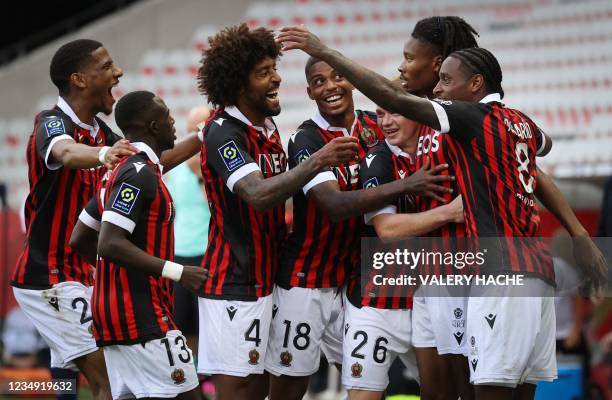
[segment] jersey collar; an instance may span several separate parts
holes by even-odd
[[[355,116],[354,121],[351,127],[351,131],[349,133],[344,127],[333,127],[321,114],[319,110],[317,110],[311,119],[316,124],[323,130],[332,131],[337,131],[342,132],[344,136],[351,136],[355,129],[356,124],[358,119],[357,114],[355,111]]]
[[[491,93],[479,101],[481,103],[487,103],[496,102],[501,103],[501,97],[499,93]]]
[[[225,108],[225,112],[249,126],[266,135],[268,138],[272,136],[276,129],[276,126],[271,118],[266,118],[264,123],[266,127],[257,126],[252,124],[244,114],[235,106],[229,106]]]
[[[93,126],[86,124],[81,121],[67,102],[60,96],[58,97],[57,106],[67,115],[68,115],[73,122],[80,127],[90,131],[92,137],[95,138],[99,130],[99,125],[96,119],[94,118]]]
[[[135,142],[131,143],[131,145],[140,151],[145,153],[150,160],[155,164],[157,164],[160,169],[160,172],[164,173],[163,172],[163,167],[160,163],[159,157],[158,157],[150,146],[143,142]]]
[[[404,157],[409,159],[411,164],[415,163],[413,157],[409,154],[403,151],[400,147],[393,145],[386,139],[385,138],[385,142],[388,147],[394,155],[400,157],[398,156]]]

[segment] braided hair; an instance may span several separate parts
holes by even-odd
[[[462,18],[455,16],[436,16],[423,19],[417,22],[412,33],[412,37],[423,41],[433,46],[444,60],[450,53],[461,49],[474,47],[478,46],[475,36],[478,36],[477,31]]]
[[[467,72],[472,75],[479,74],[483,76],[488,93],[499,93],[502,99],[505,95],[501,85],[503,77],[500,65],[495,56],[489,51],[483,48],[467,48],[453,52],[449,56],[461,60],[461,67]]]

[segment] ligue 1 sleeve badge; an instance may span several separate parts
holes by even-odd
[[[182,368],[175,368],[171,374],[171,379],[173,380],[174,384],[179,385],[185,382],[186,381],[185,376],[185,374]]]
[[[259,353],[256,349],[252,349],[248,354],[249,360],[249,364],[253,365],[257,365],[260,357]]]

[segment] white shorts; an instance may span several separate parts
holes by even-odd
[[[268,342],[270,323],[272,316],[272,294],[252,302],[203,298],[198,298],[199,310],[199,340],[197,373],[211,375],[218,374],[243,377],[253,374],[264,374],[264,362]]]
[[[77,369],[72,360],[96,351],[98,348],[92,333],[92,321],[90,303],[93,288],[74,281],[69,281],[54,285],[51,289],[37,290],[13,288],[14,295],[21,309],[34,324],[41,336],[50,347],[51,355],[51,367]]]
[[[143,344],[123,345],[112,345],[103,347],[104,355],[110,383],[113,400],[128,398],[170,398],[198,387],[199,383],[194,364],[192,352],[187,346],[185,337],[177,330],[167,331],[165,338],[147,341]]]
[[[469,361],[471,376],[470,380],[474,384],[514,387],[523,382],[534,383],[554,380],[557,376],[556,358],[554,297],[484,297],[469,298],[467,335],[469,344]],[[525,278],[525,286],[548,288],[550,296],[554,295],[553,288],[537,278]],[[498,295],[511,294],[512,287],[501,287],[497,286],[494,293]]]
[[[465,331],[467,312],[467,297],[453,297],[447,296],[437,297],[433,296],[435,288],[428,288],[427,293],[420,287],[413,298],[412,341],[414,347],[419,348],[436,347],[439,354],[460,354],[467,355],[468,349]]]
[[[267,352],[265,359],[265,369],[273,375],[308,376],[314,374],[319,368],[321,350],[330,364],[340,364],[342,360],[342,340],[343,316],[342,293],[336,288],[307,288],[295,287],[288,290],[276,286],[273,293],[274,305]]]
[[[412,328],[411,323],[412,310],[403,310],[381,309],[370,307],[357,308],[345,300],[345,333],[343,345],[342,385],[348,390],[352,389],[376,391],[384,391],[389,383],[388,372],[395,358],[399,356],[411,375],[418,380],[418,373],[415,355],[411,343]]]

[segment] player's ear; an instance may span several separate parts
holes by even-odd
[[[85,74],[79,73],[80,72],[75,72],[70,75],[69,79],[72,84],[82,89],[86,88],[87,86],[87,82]]]
[[[158,125],[156,120],[151,120],[148,125],[149,131],[157,135],[158,131]]]
[[[311,100],[314,100],[310,86],[308,84],[307,88],[307,92],[308,96]]]
[[[470,90],[472,93],[476,93],[481,90],[484,86],[485,85],[484,78],[481,74],[475,74],[471,79],[470,86]]]
[[[433,60],[433,65],[435,73],[438,74],[441,68],[441,67],[443,60],[442,56],[435,56]]]

